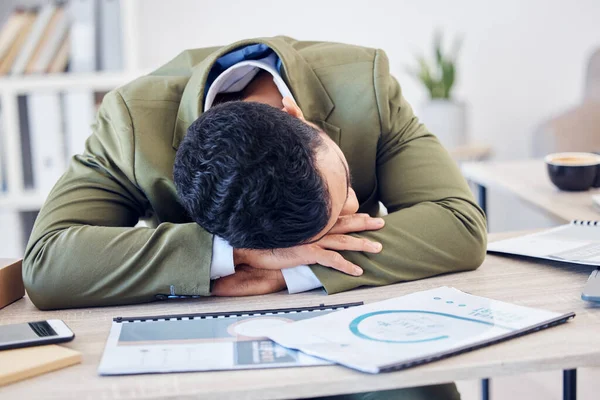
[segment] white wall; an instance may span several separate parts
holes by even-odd
[[[469,125],[471,139],[491,144],[500,159],[526,158],[530,153],[530,135],[536,125],[549,116],[577,103],[581,96],[586,59],[594,48],[600,45],[600,0],[514,0],[492,1],[464,0],[305,0],[301,1],[237,0],[220,1],[190,0],[143,0],[139,11],[140,65],[145,68],[156,67],[186,48],[225,44],[244,38],[282,34],[306,40],[331,40],[381,48],[388,53],[393,73],[399,78],[407,98],[418,112],[418,105],[427,98],[422,89],[406,71],[406,66],[414,63],[413,53],[430,50],[433,30],[439,26],[450,36],[462,34],[465,40],[460,60],[459,79],[456,94],[470,105]]]
[[[305,0],[301,1],[241,0],[216,1],[196,0],[143,0],[139,11],[140,67],[153,68],[169,60],[183,49],[224,44],[244,38],[282,34],[305,40],[329,40],[381,48],[386,51],[390,59],[392,72],[398,77],[406,97],[418,113],[419,105],[428,98],[421,87],[406,71],[406,67],[414,64],[414,54],[425,51],[429,55],[434,29],[441,28],[452,38],[459,34],[464,36],[456,95],[469,104],[469,135],[471,140],[492,145],[496,159],[516,159],[530,157],[531,133],[541,121],[578,103],[581,97],[587,59],[594,49],[600,46],[600,0],[486,0]],[[489,224],[492,232],[552,226],[558,223],[516,200],[514,196],[491,190],[488,196]]]

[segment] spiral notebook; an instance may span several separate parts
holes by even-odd
[[[334,305],[311,307],[216,313],[153,316],[130,318],[119,317],[114,319],[101,362],[98,371],[101,375],[112,375],[245,369],[325,365],[329,362],[278,346],[261,334],[266,328],[323,315],[336,311],[358,306],[363,303],[350,303]]]
[[[430,362],[490,345],[561,324],[575,316],[573,312],[563,314],[544,310],[529,308],[468,294],[451,287],[441,287],[358,307],[354,307],[314,318],[283,325],[270,327],[265,330],[265,335],[282,346],[368,373],[377,373],[403,369]]]
[[[570,223],[556,228],[537,233],[495,242],[489,243],[487,248],[488,252],[510,254],[578,264],[600,266],[600,221],[589,221],[575,220]]]

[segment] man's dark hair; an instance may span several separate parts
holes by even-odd
[[[267,249],[291,247],[307,242],[325,228],[330,216],[330,202],[327,186],[316,166],[316,152],[324,144],[317,129],[277,108],[262,103],[234,101],[218,105],[203,113],[189,128],[177,152],[174,167],[174,179],[180,202],[193,220],[209,232],[225,239],[235,248]]]

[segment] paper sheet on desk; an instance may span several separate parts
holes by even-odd
[[[572,223],[537,233],[489,243],[487,249],[490,252],[502,253],[533,257],[557,261],[561,261],[586,265],[593,265],[600,266],[600,226],[593,224],[587,225],[587,221],[583,224],[572,222]]]
[[[98,372],[102,375],[111,375],[245,369],[323,365],[331,363],[277,345],[259,333],[267,327],[291,322],[329,313],[332,310],[306,312],[270,313],[263,315],[238,315],[229,317],[173,318],[127,322],[113,322]]]
[[[419,292],[397,298],[340,311],[316,318],[267,329],[264,334],[279,344],[359,370],[371,373],[406,368],[525,333],[529,329],[538,329],[565,321],[572,315],[527,308],[471,295],[449,287],[440,288]]]

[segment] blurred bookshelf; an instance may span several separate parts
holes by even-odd
[[[104,94],[144,74],[138,67],[138,51],[137,14],[142,0],[9,0],[0,2],[0,230],[21,231],[17,246],[23,251],[35,218],[55,182],[68,166],[68,161],[73,155],[82,153],[85,139],[90,135],[97,109]],[[11,227],[2,221],[3,216],[9,216]],[[16,220],[20,226],[14,227]]]
[[[44,203],[47,195],[31,190],[27,190],[14,196],[7,194],[0,196],[0,208],[12,210],[35,212],[39,210]]]
[[[65,91],[82,89],[98,91],[108,91],[127,82],[140,76],[140,74],[128,74],[124,72],[99,72],[97,73],[69,73],[42,75],[24,76],[12,76],[0,78],[0,95],[7,94],[13,96],[27,93],[38,90],[46,90]]]

